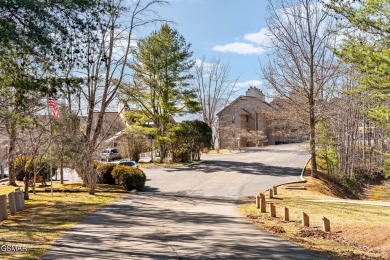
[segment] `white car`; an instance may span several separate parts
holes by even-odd
[[[135,168],[139,168],[136,162],[135,161],[127,160],[124,160],[120,161],[116,161],[115,163],[119,165],[128,166]]]

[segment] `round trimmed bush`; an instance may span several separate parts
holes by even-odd
[[[135,175],[129,172],[125,172],[121,177],[121,184],[125,190],[130,191],[135,189]]]
[[[112,177],[112,172],[113,170],[117,165],[113,163],[95,163],[97,164],[96,169],[97,183],[100,184],[115,184],[115,180],[113,176]]]
[[[146,180],[146,176],[142,170],[127,166],[116,165],[112,172],[112,175],[116,180],[118,184],[122,185],[125,190],[130,191],[134,189],[140,190],[144,187]]]
[[[140,190],[142,190],[144,188],[146,180],[146,177],[145,173],[141,170],[136,168],[132,168],[134,169],[134,183],[135,189]]]

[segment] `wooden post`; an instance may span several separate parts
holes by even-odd
[[[286,207],[284,207],[284,221],[287,221],[288,223],[289,219],[289,209]]]
[[[271,187],[269,190],[269,198],[272,199],[273,197],[273,190]]]
[[[276,217],[276,206],[272,203],[269,204],[270,208],[270,216],[272,217]]]
[[[18,192],[14,192],[14,197],[15,201],[16,209],[17,212],[22,210],[22,208],[19,192],[21,191],[16,191]]]
[[[0,221],[2,221],[8,219],[7,208],[7,202],[6,197],[8,197],[4,194],[2,195],[0,195]]]
[[[261,201],[261,199],[265,199],[265,195],[263,193],[259,193],[260,199]]]
[[[24,192],[20,191],[19,190],[19,194],[21,203],[22,210],[26,209],[25,208],[25,205]]]
[[[11,215],[15,215],[16,213],[16,208],[15,197],[14,192],[10,192],[8,195],[9,204],[10,210]]]
[[[277,195],[277,186],[273,186],[273,189],[274,195]]]
[[[324,232],[330,232],[330,220],[325,217],[322,218],[323,222],[323,226]]]
[[[302,212],[302,225],[308,227],[309,227],[309,216],[304,212]]]
[[[260,207],[260,196],[256,196],[256,208],[259,209]]]
[[[264,198],[260,200],[260,211],[263,213],[267,212],[266,211],[266,201]]]

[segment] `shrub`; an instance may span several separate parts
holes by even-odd
[[[120,184],[121,182],[121,176],[127,172],[127,166],[125,169],[125,166],[116,165],[112,171],[111,173],[113,177],[116,181],[117,184]]]
[[[112,171],[112,175],[116,180],[118,184],[122,185],[124,189],[130,191],[134,189],[140,190],[144,187],[146,180],[146,176],[142,170],[127,166],[125,166],[117,165]]]
[[[342,181],[343,186],[351,193],[355,195],[358,193],[360,186],[359,180],[354,177],[344,177]]]
[[[121,177],[121,184],[125,190],[130,191],[135,189],[135,175],[129,172],[125,172]]]
[[[96,169],[97,183],[100,184],[115,184],[115,180],[113,176],[112,177],[112,172],[113,170],[117,165],[113,163],[96,163]]]
[[[22,155],[15,158],[13,166],[15,168],[16,172],[16,179],[20,181],[22,181],[26,174],[27,173],[29,174],[29,178],[32,178],[34,173],[34,162],[35,164],[35,169],[37,172],[37,174],[43,177],[47,180],[51,179],[50,178],[50,162],[49,162],[44,158],[41,157],[43,156],[38,156],[34,158],[32,155]],[[56,165],[52,164],[52,176],[54,176],[57,169]]]
[[[26,171],[28,167],[26,167],[27,163],[27,162],[31,160],[30,157],[32,156],[27,156],[21,155],[23,156],[19,156],[14,159],[13,166],[15,170],[16,174],[16,178],[18,181],[22,181],[26,174]]]
[[[146,176],[144,172],[143,171],[139,169],[133,168],[134,170],[134,183],[135,189],[140,190],[142,190],[144,188],[146,180]]]

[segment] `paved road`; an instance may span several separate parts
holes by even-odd
[[[301,144],[271,146],[260,149],[249,149],[236,154],[214,155],[202,155],[202,163],[193,165],[188,167],[181,167],[162,169],[145,169],[148,179],[146,190],[151,191],[165,193],[179,193],[187,195],[218,196],[239,198],[247,196],[253,196],[265,190],[274,185],[292,182],[300,181],[300,174],[303,168],[310,156],[306,151],[306,147]]]
[[[300,172],[308,157],[303,148],[296,145],[269,147],[260,151],[248,151],[238,154],[206,156],[203,163],[189,167],[180,167],[172,169],[154,169],[146,171],[148,179],[146,192],[131,195],[92,214],[61,237],[42,259],[327,259],[321,255],[311,252],[261,230],[241,216],[235,202],[239,199],[249,195],[254,195],[274,184],[298,180]]]
[[[75,182],[81,182],[81,178],[78,176],[77,172],[73,169],[68,168],[64,168],[63,177],[64,175],[64,181]],[[58,169],[57,172],[57,174],[53,176],[53,180],[60,180],[60,169]]]

